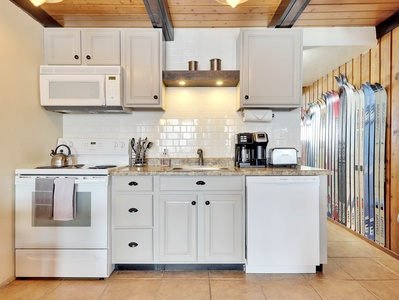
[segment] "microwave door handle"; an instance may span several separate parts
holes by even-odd
[[[104,80],[103,83],[103,95],[104,97],[103,101],[102,106],[106,106],[106,97],[107,99],[106,90],[107,90],[106,87],[107,76],[104,76],[103,79]]]

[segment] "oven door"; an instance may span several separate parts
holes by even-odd
[[[70,221],[60,221],[36,219],[34,200],[35,184],[36,177],[51,177],[49,176],[30,176],[17,175],[15,182],[16,187],[15,194],[15,244],[16,248],[48,248],[57,249],[61,248],[65,249],[102,248],[107,248],[109,215],[108,217],[109,201],[108,193],[109,189],[109,183],[108,176],[70,176],[76,178],[75,184],[76,196],[76,217]]]

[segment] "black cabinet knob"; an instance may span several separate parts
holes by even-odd
[[[137,182],[133,181],[132,181],[127,184],[130,186],[136,186],[139,184]]]
[[[92,58],[90,57],[92,56],[88,55],[87,54],[86,59],[90,60]]]
[[[247,95],[246,94],[244,98],[247,100],[249,99],[249,96]]]
[[[197,185],[205,185],[206,183],[205,182],[200,180],[201,181],[197,181],[196,184]]]
[[[77,60],[80,58],[78,57],[80,56],[76,55],[73,57]]]
[[[135,213],[138,212],[138,209],[136,208],[131,208],[127,210],[131,213]]]
[[[132,248],[138,247],[138,243],[134,242],[131,242],[127,245]]]
[[[193,206],[196,205],[196,201],[192,201],[191,203]]]
[[[158,99],[158,96],[156,95],[155,94],[153,98],[156,100]]]
[[[210,201],[206,201],[205,204],[206,205],[210,205]]]

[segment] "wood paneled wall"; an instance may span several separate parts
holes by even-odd
[[[385,207],[386,225],[386,247],[399,255],[399,223],[397,220],[399,213],[399,28],[397,28],[379,39],[378,44],[367,52],[353,59],[315,82],[311,85],[303,89],[303,106],[307,109],[307,104],[314,101],[324,93],[331,90],[338,91],[338,87],[334,77],[341,73],[345,74],[349,82],[358,87],[363,83],[368,82],[373,83],[378,82],[385,87],[388,95],[387,118],[386,164],[386,172],[385,193],[386,203]]]

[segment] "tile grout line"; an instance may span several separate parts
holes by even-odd
[[[377,260],[376,261],[376,257],[370,257],[372,260],[380,265],[384,268],[386,269],[397,276],[398,277],[397,281],[398,279],[399,281],[399,274],[387,266]],[[393,280],[395,280],[394,278]],[[378,257],[377,258],[378,260]]]

